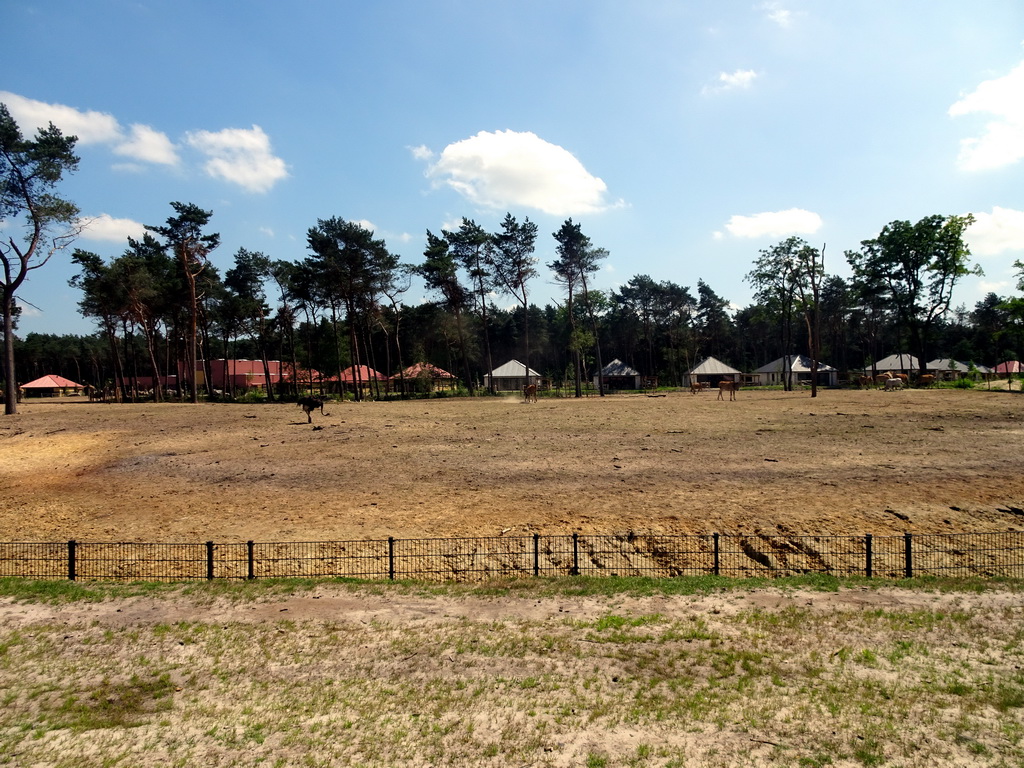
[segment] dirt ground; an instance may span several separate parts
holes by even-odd
[[[585,532],[863,534],[980,532],[1024,529],[1024,401],[1018,393],[983,390],[823,391],[813,400],[807,392],[740,391],[736,401],[716,400],[716,391],[541,400],[535,404],[498,398],[331,404],[309,424],[297,405],[99,404],[71,398],[22,402],[18,415],[0,418],[0,541],[300,541]]]

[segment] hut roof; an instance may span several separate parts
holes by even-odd
[[[82,385],[58,375],[46,375],[35,380],[22,385],[21,388],[26,389],[84,389],[84,385]]]
[[[919,368],[919,363],[917,358],[913,355],[902,353],[898,353],[889,356],[875,363],[874,368],[880,371],[915,370]]]
[[[415,378],[421,376],[428,377],[434,379],[454,379],[457,377],[445,370],[426,362],[421,362],[410,366],[403,370],[401,374],[390,377],[397,380],[403,376],[406,378]]]
[[[624,363],[620,359],[615,359],[603,367],[601,374],[603,376],[640,376],[639,372]]]
[[[958,372],[965,373],[970,370],[970,366],[962,362],[949,359],[950,358],[943,359],[939,358],[929,362],[926,367],[928,370],[941,371],[945,371],[954,370]]]
[[[375,380],[386,380],[388,377],[365,365],[351,366],[342,371],[341,376],[342,381],[348,383],[356,381],[356,373],[358,368],[359,381],[363,382]]]
[[[784,373],[787,369],[797,373],[809,373],[811,370],[811,360],[808,356],[802,355],[785,356],[755,370],[754,373]],[[817,368],[818,372],[829,372],[835,370],[835,368],[819,360]]]
[[[510,378],[523,377],[527,376],[526,367],[523,363],[517,360],[513,359],[493,370],[489,375],[495,378]],[[541,375],[532,369],[529,369],[529,376],[534,377],[538,377]]]
[[[1012,361],[1006,361],[995,366],[994,371],[996,373],[1021,373],[1022,369],[1021,362],[1014,360]]]
[[[713,357],[708,357],[698,365],[690,371],[690,375],[737,375],[742,372],[724,363]]]

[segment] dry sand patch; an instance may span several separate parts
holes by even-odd
[[[741,391],[736,402],[716,401],[711,393],[545,400],[533,405],[502,397],[332,404],[309,425],[296,405],[93,404],[68,401],[30,401],[0,423],[0,539],[111,541],[296,541],[586,532],[710,533],[725,532],[875,534],[1008,530],[1024,525],[1024,429],[1018,396],[1003,392],[931,390],[897,392],[824,390],[814,400],[803,392]]]

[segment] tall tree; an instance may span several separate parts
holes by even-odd
[[[898,326],[907,331],[912,352],[918,357],[921,373],[925,373],[930,332],[936,323],[949,309],[953,289],[962,277],[971,274],[982,274],[980,267],[969,262],[970,251],[963,239],[964,230],[975,221],[972,215],[929,216],[912,225],[909,221],[894,221],[885,226],[877,238],[861,242],[861,251],[848,251],[846,256],[862,292],[873,295],[888,302],[895,312]]]
[[[483,347],[488,371],[493,370],[493,363],[491,354],[487,299],[494,286],[495,278],[487,259],[487,246],[492,236],[474,221],[463,219],[457,232],[444,231],[443,234],[449,244],[452,253],[467,273],[474,293],[479,304],[480,326],[483,339]]]
[[[267,303],[265,282],[271,275],[271,259],[260,252],[253,252],[241,247],[236,253],[234,259],[234,266],[225,273],[224,284],[242,326],[256,343],[262,361],[268,401],[275,401],[270,369],[268,349],[271,321],[270,317],[271,311]]]
[[[796,253],[796,269],[798,277],[796,284],[800,302],[800,308],[806,324],[811,365],[811,397],[817,397],[817,378],[821,344],[821,302],[822,284],[824,277],[824,245],[821,251],[804,244]]]
[[[196,205],[172,202],[171,206],[178,215],[168,218],[165,226],[146,225],[146,229],[164,238],[178,260],[188,287],[189,310],[185,354],[185,374],[188,384],[191,403],[198,403],[198,391],[196,374],[197,354],[197,333],[199,314],[199,299],[197,289],[197,279],[207,267],[209,253],[219,245],[219,234],[204,234],[202,230],[209,222],[213,212],[203,210]]]
[[[118,326],[127,311],[128,299],[123,283],[117,279],[113,270],[95,253],[76,249],[71,259],[80,269],[79,274],[71,278],[68,284],[81,290],[83,294],[78,306],[84,316],[96,318],[109,345],[116,395],[120,400],[126,393],[125,379],[118,339]],[[103,387],[105,382],[96,382]]]
[[[56,252],[68,246],[78,233],[76,221],[79,211],[74,204],[58,195],[55,190],[63,175],[77,170],[79,159],[74,152],[78,137],[64,135],[51,123],[47,129],[39,129],[34,139],[25,139],[5,104],[0,104],[0,226],[5,230],[24,215],[26,225],[25,233],[18,237],[5,231],[0,239],[0,261],[4,270],[0,301],[2,305],[4,350],[3,360],[5,415],[17,413],[17,380],[14,351],[14,317],[16,313],[15,296],[30,272],[45,265]]]
[[[505,292],[515,297],[523,308],[524,361],[525,377],[529,382],[530,359],[528,284],[538,276],[534,254],[538,228],[527,216],[521,224],[508,212],[501,225],[501,231],[492,236],[489,252],[489,258],[500,285]]]
[[[578,256],[584,238],[578,225],[573,225],[570,218],[562,226],[553,236],[558,243],[556,247],[557,259],[547,265],[554,272],[557,283],[564,287],[566,294],[566,317],[569,327],[569,349],[572,357],[575,397],[582,397],[582,387],[583,371],[582,356],[584,344],[583,336],[577,328],[576,322],[575,299],[581,287],[581,279]]]
[[[307,239],[310,250],[315,254],[312,264],[322,296],[330,307],[335,328],[337,328],[339,310],[344,310],[348,327],[349,355],[356,374],[353,381],[356,400],[361,399],[362,391],[359,370],[361,359],[358,335],[361,314],[366,316],[385,276],[391,270],[397,269],[397,258],[388,253],[383,240],[375,239],[371,231],[356,223],[334,217],[326,220],[319,220],[316,226],[308,230]],[[338,357],[339,381],[341,378],[341,361]]]
[[[745,280],[754,288],[754,296],[767,311],[775,315],[781,336],[780,340],[784,364],[783,379],[785,391],[792,391],[793,326],[797,312],[798,298],[803,289],[806,278],[800,268],[799,256],[800,250],[808,245],[799,237],[791,237],[768,249],[762,250],[751,271],[745,276]]]
[[[417,273],[423,278],[427,288],[439,292],[443,298],[445,308],[451,312],[456,324],[456,330],[469,394],[473,396],[474,390],[463,320],[463,313],[469,303],[470,295],[458,278],[458,264],[450,249],[448,240],[443,237],[437,237],[427,229],[427,244],[424,254],[424,262],[416,268]]]

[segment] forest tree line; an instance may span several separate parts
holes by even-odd
[[[173,203],[175,214],[110,260],[79,248],[70,256],[78,271],[70,283],[81,291],[80,310],[99,327],[91,336],[28,334],[14,343],[22,382],[50,372],[99,387],[109,383],[126,390],[133,378],[183,374],[179,396],[196,398],[198,387],[187,373],[211,358],[279,360],[291,367],[340,378],[342,369],[364,365],[390,376],[412,363],[427,362],[454,373],[469,395],[479,390],[485,373],[515,358],[555,384],[579,392],[600,367],[616,357],[665,386],[686,386],[688,371],[708,355],[748,372],[782,356],[808,353],[843,372],[860,369],[893,352],[910,352],[923,363],[938,358],[989,365],[1019,356],[1024,336],[1020,299],[989,294],[972,309],[951,307],[952,290],[962,276],[976,272],[962,237],[971,217],[932,216],[915,223],[896,221],[846,256],[854,277],[847,279],[824,273],[822,252],[796,237],[759,252],[746,278],[754,290],[755,303],[738,310],[701,279],[694,288],[637,274],[616,290],[595,290],[591,282],[608,252],[594,245],[571,218],[554,234],[556,258],[549,265],[563,293],[562,300],[539,307],[529,297],[538,275],[536,223],[507,214],[498,232],[489,233],[468,219],[455,231],[428,232],[422,262],[404,265],[373,232],[339,217],[320,221],[306,233],[310,255],[296,263],[240,248],[223,274],[208,259],[220,238],[207,232],[212,214],[193,205]],[[423,281],[433,300],[415,305],[402,302],[415,277]],[[298,395],[294,380],[272,395]]]

